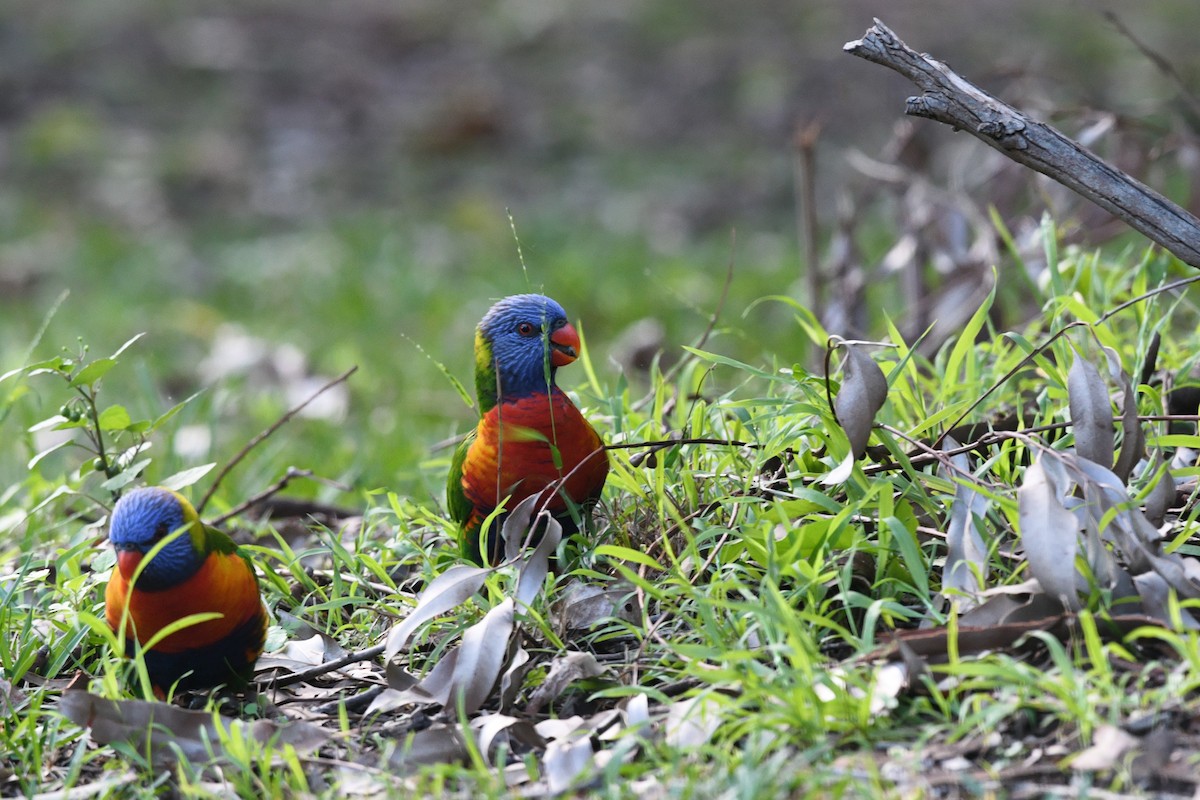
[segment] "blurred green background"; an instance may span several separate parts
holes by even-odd
[[[1144,153],[1194,122],[1171,83],[1089,3],[957,2],[543,2],[536,0],[162,3],[142,0],[67,3],[9,0],[0,9],[0,373],[83,340],[102,356],[139,331],[148,332],[106,381],[105,398],[151,416],[199,389],[207,389],[157,447],[151,481],[194,462],[225,459],[321,379],[358,364],[347,398],[293,424],[243,471],[244,495],[278,477],[267,465],[291,463],[359,488],[386,487],[440,500],[439,466],[449,455],[430,446],[468,428],[473,417],[437,363],[469,385],[471,329],[494,298],[543,289],[580,320],[604,393],[618,389],[628,328],[637,319],[654,318],[663,331],[633,342],[677,350],[704,331],[731,262],[735,274],[720,325],[707,347],[758,363],[804,362],[811,348],[786,305],[753,301],[777,293],[805,302],[793,139],[802,126],[819,124],[816,177],[821,253],[835,240],[840,195],[865,179],[846,165],[851,150],[879,157],[913,88],[895,74],[841,53],[878,15],[915,49],[930,52],[981,85],[1077,134],[1088,109],[1108,111],[1135,131]],[[1172,62],[1186,84],[1200,85],[1200,4],[1146,1],[1123,12],[1137,36]],[[0,426],[0,477],[17,483],[40,442],[24,431],[67,399],[61,384],[32,378]],[[876,320],[905,316],[886,280],[871,272],[898,236],[883,202],[855,208],[854,238]],[[929,155],[922,163],[935,182],[952,180],[951,147],[987,149],[932,123],[919,123]],[[1154,173],[1152,160],[1140,176],[1194,208],[1191,170]],[[31,355],[27,348],[62,292],[69,291]],[[1036,201],[1001,212],[1035,217],[1045,208]],[[570,387],[584,379],[574,367],[561,378]]]

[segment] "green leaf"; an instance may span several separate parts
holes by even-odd
[[[117,361],[111,357],[98,359],[90,363],[84,367],[70,380],[70,386],[75,387],[86,385],[92,385],[118,364]]]
[[[133,423],[125,407],[118,405],[114,405],[103,410],[98,417],[98,425],[100,430],[104,431],[119,430],[124,430]]]
[[[135,335],[123,344],[114,352],[110,358],[113,360],[117,359],[123,352],[133,344],[146,335],[147,333],[143,332]]]
[[[682,349],[703,360],[716,364],[729,367],[768,379],[776,379],[778,375],[725,356],[684,345]]]
[[[124,487],[137,479],[147,465],[151,464],[152,458],[146,458],[132,465],[115,476],[102,483],[101,488],[110,491],[115,491]]]
[[[147,430],[155,430],[178,414],[184,407],[201,394],[205,390],[199,390],[188,397],[184,400],[178,403],[158,417],[152,422]]]
[[[26,469],[33,470],[38,463],[46,457],[60,449],[72,443],[72,439],[66,439],[48,447],[35,455],[28,464]]]
[[[178,472],[161,481],[160,485],[167,489],[177,490],[192,485],[215,467],[215,462],[203,465]]]
[[[959,335],[946,362],[943,374],[946,378],[945,387],[956,387],[962,385],[973,385],[976,380],[977,338],[986,320],[995,298],[997,283],[994,279],[987,297],[972,316]],[[967,375],[960,377],[960,367],[965,366]]]
[[[63,357],[57,357],[39,362],[12,369],[0,376],[0,383],[12,377],[25,373],[30,375],[48,372],[58,372],[63,362]]]
[[[28,428],[26,432],[33,433],[48,429],[55,429],[63,423],[70,422],[67,418],[59,414],[56,414],[39,422]]]
[[[596,554],[619,560],[641,564],[661,571],[665,571],[664,567],[650,556],[640,551],[631,548],[615,545],[605,544],[595,547]]]
[[[93,573],[100,574],[106,573],[113,569],[116,565],[116,554],[114,548],[110,547],[104,547],[92,562],[91,567]]]

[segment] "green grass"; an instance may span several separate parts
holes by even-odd
[[[1102,321],[1099,314],[1184,272],[1165,257],[1124,252],[1057,252],[1036,318],[1017,331],[996,330],[984,307],[964,333],[927,360],[905,344],[869,350],[890,383],[868,454],[841,483],[821,483],[849,452],[847,437],[832,417],[818,364],[828,336],[799,303],[757,304],[746,272],[736,272],[728,308],[713,337],[668,379],[656,371],[645,388],[620,379],[601,354],[619,325],[644,313],[662,313],[673,338],[699,334],[720,287],[696,284],[694,297],[617,291],[644,253],[633,242],[615,243],[624,274],[595,270],[594,245],[535,230],[521,240],[527,263],[555,253],[554,283],[521,275],[461,277],[464,290],[449,298],[410,265],[403,284],[391,279],[406,245],[368,220],[340,229],[207,248],[205,291],[193,296],[166,277],[133,280],[114,265],[160,257],[155,245],[91,231],[70,257],[96,265],[37,333],[49,303],[31,303],[10,326],[4,369],[61,357],[45,375],[14,374],[0,383],[4,451],[0,464],[0,659],[8,698],[0,727],[0,774],[6,795],[121,780],[121,796],[338,794],[368,785],[399,795],[505,796],[508,780],[537,781],[553,772],[542,749],[511,737],[486,754],[463,714],[436,720],[464,736],[465,757],[403,762],[412,709],[364,717],[361,709],[313,710],[386,681],[377,659],[340,679],[289,686],[237,711],[242,717],[314,721],[331,736],[316,750],[253,737],[223,723],[211,745],[216,771],[185,761],[162,763],[137,744],[100,745],[56,709],[66,681],[80,669],[91,692],[110,698],[140,696],[133,663],[115,656],[102,630],[103,588],[112,562],[101,525],[110,482],[131,462],[151,458],[138,480],[155,483],[198,464],[178,452],[179,431],[200,428],[213,435],[207,461],[222,463],[287,407],[279,388],[259,389],[252,374],[201,388],[193,370],[217,324],[234,320],[265,339],[296,342],[326,375],[358,363],[345,420],[296,419],[248,456],[223,483],[205,516],[222,513],[296,466],[346,486],[299,480],[295,493],[362,509],[362,521],[340,531],[238,517],[274,617],[268,656],[318,633],[349,651],[371,647],[414,607],[421,589],[458,560],[440,496],[450,450],[429,450],[471,418],[438,363],[465,381],[470,328],[492,295],[543,286],[583,320],[591,362],[562,373],[609,442],[661,441],[672,435],[745,444],[676,444],[643,462],[636,449],[618,449],[599,515],[600,543],[574,536],[563,548],[563,569],[516,618],[530,663],[509,712],[519,715],[564,652],[593,652],[605,671],[560,689],[532,721],[579,716],[585,726],[617,708],[629,726],[591,739],[612,758],[573,777],[571,785],[610,798],[661,788],[673,795],[759,797],[932,791],[914,753],[969,743],[973,768],[1001,776],[1050,741],[1066,756],[1088,746],[1099,727],[1153,714],[1194,715],[1200,648],[1196,634],[1150,627],[1113,639],[1095,622],[1114,612],[1100,592],[1090,597],[1078,640],[1036,634],[1039,647],[959,655],[950,636],[945,660],[905,690],[888,689],[881,662],[856,660],[886,642],[893,630],[954,623],[939,598],[946,531],[956,482],[910,453],[963,415],[976,422],[1019,408],[1024,429],[1067,421],[1068,340],[1100,366],[1098,342],[1117,349],[1127,372],[1136,374],[1153,332],[1164,334],[1160,365],[1173,370],[1190,363],[1196,308],[1184,297],[1152,296]],[[961,477],[989,499],[980,523],[989,550],[987,587],[1029,578],[1024,562],[1003,555],[1018,548],[1018,489],[1031,455],[1074,443],[1069,429],[991,445]],[[511,569],[488,576],[483,591],[419,630],[398,659],[416,677],[436,667],[516,584]],[[132,454],[94,467],[95,448],[67,446],[28,466],[44,443],[29,430],[67,405],[86,411],[93,406],[113,410],[101,419],[107,452]],[[623,611],[580,630],[565,626],[563,604],[579,584],[612,591]],[[721,275],[728,253],[715,243],[677,261],[657,262],[651,283],[674,286],[700,262]],[[1128,792],[1148,785],[1128,760],[1113,771],[1085,775],[1092,785]],[[468,253],[514,252],[511,235],[501,227],[456,243]],[[82,370],[143,329],[149,334],[118,355],[103,377]],[[1187,514],[1174,522],[1166,541],[1189,552],[1196,522]],[[705,715],[691,730],[672,717],[692,698]],[[246,290],[264,274],[276,276],[270,298]],[[1141,412],[1156,413],[1157,389],[1142,387]],[[1052,341],[1051,333],[1079,319],[1090,324]],[[159,417],[199,388],[204,390],[166,420]],[[631,710],[640,695],[647,699],[648,720]],[[187,490],[196,500],[215,472]]]

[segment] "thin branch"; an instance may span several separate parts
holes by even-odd
[[[1193,94],[1188,84],[1167,58],[1152,49],[1138,38],[1134,34],[1112,10],[1105,10],[1102,15],[1114,28],[1134,45],[1175,87],[1181,99],[1191,112],[1195,119],[1200,120],[1200,98]]]
[[[794,173],[794,190],[796,198],[797,234],[800,239],[802,252],[805,263],[802,274],[808,295],[808,305],[818,319],[822,316],[823,306],[821,294],[823,285],[818,243],[819,229],[816,182],[816,147],[822,127],[820,121],[814,121],[796,131],[793,141],[796,158]]]
[[[262,682],[265,688],[278,688],[310,680],[324,675],[355,663],[371,660],[382,654],[385,649],[385,644],[379,644],[363,650],[349,653],[340,658],[274,679]]]
[[[1037,357],[1045,352],[1055,341],[1074,328],[1089,325],[1082,321],[1075,321],[1068,324],[1054,333],[1043,343],[1027,354],[1013,367],[1002,376],[953,421],[934,442],[933,447],[939,448],[943,439],[948,433],[966,420],[968,416],[992,394],[1011,378],[1023,369]]]
[[[249,454],[252,449],[261,443],[294,417],[315,399],[326,391],[348,379],[359,367],[353,366],[337,377],[326,383],[299,404],[289,410],[274,423],[256,436],[241,449],[220,471],[196,508],[197,512],[201,513],[223,480],[234,467]]]
[[[923,94],[908,98],[905,112],[909,115],[929,118],[968,132],[1011,159],[1053,179],[1120,218],[1190,266],[1200,268],[1200,220],[1175,203],[1107,163],[1054,128],[1029,117],[960,77],[943,63],[912,50],[878,19],[860,40],[845,43],[843,51],[892,69],[915,83]]]
[[[303,470],[290,466],[279,480],[256,495],[249,498],[229,511],[213,520],[211,524],[218,525],[231,518],[238,515],[251,507],[260,503],[285,488],[293,479],[311,477],[313,473],[309,470]]]
[[[613,450],[643,448],[664,449],[673,446],[695,444],[758,448],[760,445],[744,442],[739,440],[701,437],[682,437],[675,439],[655,440],[610,444],[604,445],[603,450]]]

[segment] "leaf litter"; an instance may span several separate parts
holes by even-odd
[[[573,646],[606,622],[659,626],[665,617],[640,605],[645,594],[621,579],[597,584],[574,577],[561,581],[551,568],[563,539],[561,526],[530,499],[513,510],[504,526],[505,562],[496,567],[450,564],[400,606],[400,618],[376,646],[351,654],[334,638],[282,613],[291,635],[283,646],[261,658],[257,669],[272,722],[223,718],[150,701],[112,701],[75,689],[65,692],[58,708],[101,743],[129,742],[159,763],[221,764],[220,725],[256,741],[289,746],[298,754],[342,765],[348,776],[383,750],[393,779],[402,782],[422,766],[484,759],[527,797],[581,791],[614,760],[629,760],[648,741],[689,750],[707,746],[727,719],[723,696],[682,681],[682,700],[660,686],[638,686],[634,666],[642,650],[602,652]],[[983,454],[1005,437],[962,445],[948,436],[931,453],[954,492],[944,508],[946,557],[935,567],[953,624],[938,624],[932,615],[921,629],[880,630],[879,647],[833,665],[814,689],[820,701],[834,707],[841,692],[867,701],[871,715],[889,716],[898,703],[947,684],[946,665],[1001,655],[1029,663],[1049,663],[1055,642],[1077,642],[1091,634],[1167,661],[1178,656],[1147,631],[1200,628],[1197,611],[1175,600],[1200,598],[1200,561],[1165,546],[1177,487],[1160,449],[1148,455],[1131,383],[1112,350],[1104,349],[1110,379],[1121,389],[1113,399],[1099,371],[1076,352],[1067,380],[1072,439],[1066,448],[1025,440],[1033,459],[1013,488],[984,483]],[[1075,749],[1051,742],[1047,732],[1023,732],[1030,775],[1106,771],[1129,763],[1183,780],[1174,765],[1192,738],[1162,725],[1135,731],[1128,725],[1099,728]],[[812,485],[841,485],[858,468],[889,392],[883,370],[854,344],[845,344],[844,377],[833,407],[851,445],[849,459],[809,478]],[[982,774],[975,765],[1016,730],[1003,726],[954,747],[930,744],[924,756],[933,767],[914,772],[895,759],[876,765],[898,785],[941,786]],[[997,545],[1007,538],[1016,548],[1013,558],[1027,579],[1015,585],[994,571]],[[784,469],[796,459],[773,456],[773,494],[787,498],[805,479]],[[331,720],[348,713],[360,732],[377,737],[371,745],[336,736]],[[1114,614],[1093,615],[1097,590],[1114,601]],[[466,609],[471,625],[443,628],[437,621]],[[1016,510],[1009,530],[997,495],[1008,491]],[[638,558],[641,576],[653,575],[655,560]],[[607,698],[604,689],[633,689]],[[1136,474],[1138,494],[1126,483]],[[1120,426],[1120,451],[1112,430]]]

